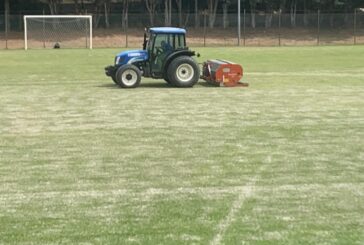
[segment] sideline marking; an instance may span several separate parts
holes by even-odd
[[[355,77],[360,78],[364,77],[363,73],[346,73],[342,72],[324,71],[320,71],[304,72],[306,71],[300,72],[292,72],[289,71],[285,72],[246,72],[247,75],[262,76],[290,76],[288,77],[295,76],[302,76],[319,77],[323,77],[321,76],[328,77]]]

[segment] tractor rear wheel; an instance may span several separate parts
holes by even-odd
[[[168,78],[164,78],[165,82],[170,85],[172,84]]]
[[[193,58],[192,58],[188,56],[181,56],[176,58],[172,61],[168,67],[168,72],[167,70],[168,77],[173,85],[177,86],[178,87],[191,87],[195,85],[198,81],[200,76],[200,70],[198,65]]]
[[[172,84],[169,78],[168,79],[168,75],[166,72],[163,77],[163,78],[166,82],[167,84],[172,85]]]
[[[134,88],[139,86],[141,79],[141,72],[136,66],[128,64],[120,67],[117,71],[115,77],[117,83],[120,87],[127,88]]]

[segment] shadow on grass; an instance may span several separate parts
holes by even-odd
[[[142,81],[139,87],[144,88],[176,88],[170,85],[165,82],[148,83],[144,83]]]
[[[178,87],[175,87],[165,82],[144,82],[146,83],[141,82],[139,86],[139,88],[156,89],[178,89]],[[113,83],[108,83],[106,84],[97,85],[96,87],[112,89],[123,89],[117,85]],[[200,81],[193,87],[207,87],[216,88],[217,86],[212,85],[206,82],[202,82]]]
[[[141,88],[152,88],[150,89],[157,88],[167,88],[165,89],[176,88],[164,82],[158,83],[144,83],[142,81],[138,87]],[[113,83],[109,83],[107,84],[103,84],[96,86],[101,88],[118,89],[123,89],[117,85]]]
[[[208,87],[215,88],[219,86],[214,85],[204,81],[205,82],[200,82],[196,84],[203,87]]]
[[[119,89],[121,88],[117,85],[113,83],[108,83],[106,84],[104,83],[100,85],[96,85],[95,87],[104,88],[115,89]]]

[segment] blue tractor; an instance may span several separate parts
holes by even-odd
[[[134,88],[139,86],[142,77],[150,77],[154,79],[163,79],[168,83],[177,87],[192,87],[198,82],[200,75],[200,69],[198,64],[193,57],[196,53],[190,50],[186,45],[186,29],[167,27],[157,27],[148,29],[144,34],[143,50],[124,51],[116,55],[114,65],[105,68],[106,75],[111,77],[116,84],[123,88]]]

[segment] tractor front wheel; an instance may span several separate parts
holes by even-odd
[[[118,83],[116,79],[116,74],[115,73],[111,75],[111,77],[114,83],[118,85]]]
[[[176,58],[172,61],[168,67],[168,72],[167,70],[168,77],[173,85],[177,86],[178,87],[191,87],[195,85],[198,81],[200,76],[200,70],[198,65],[193,58],[192,58],[188,56],[181,56]]]
[[[141,72],[136,66],[128,64],[120,67],[117,71],[115,77],[117,83],[120,87],[127,88],[134,88],[139,86],[141,79]]]

